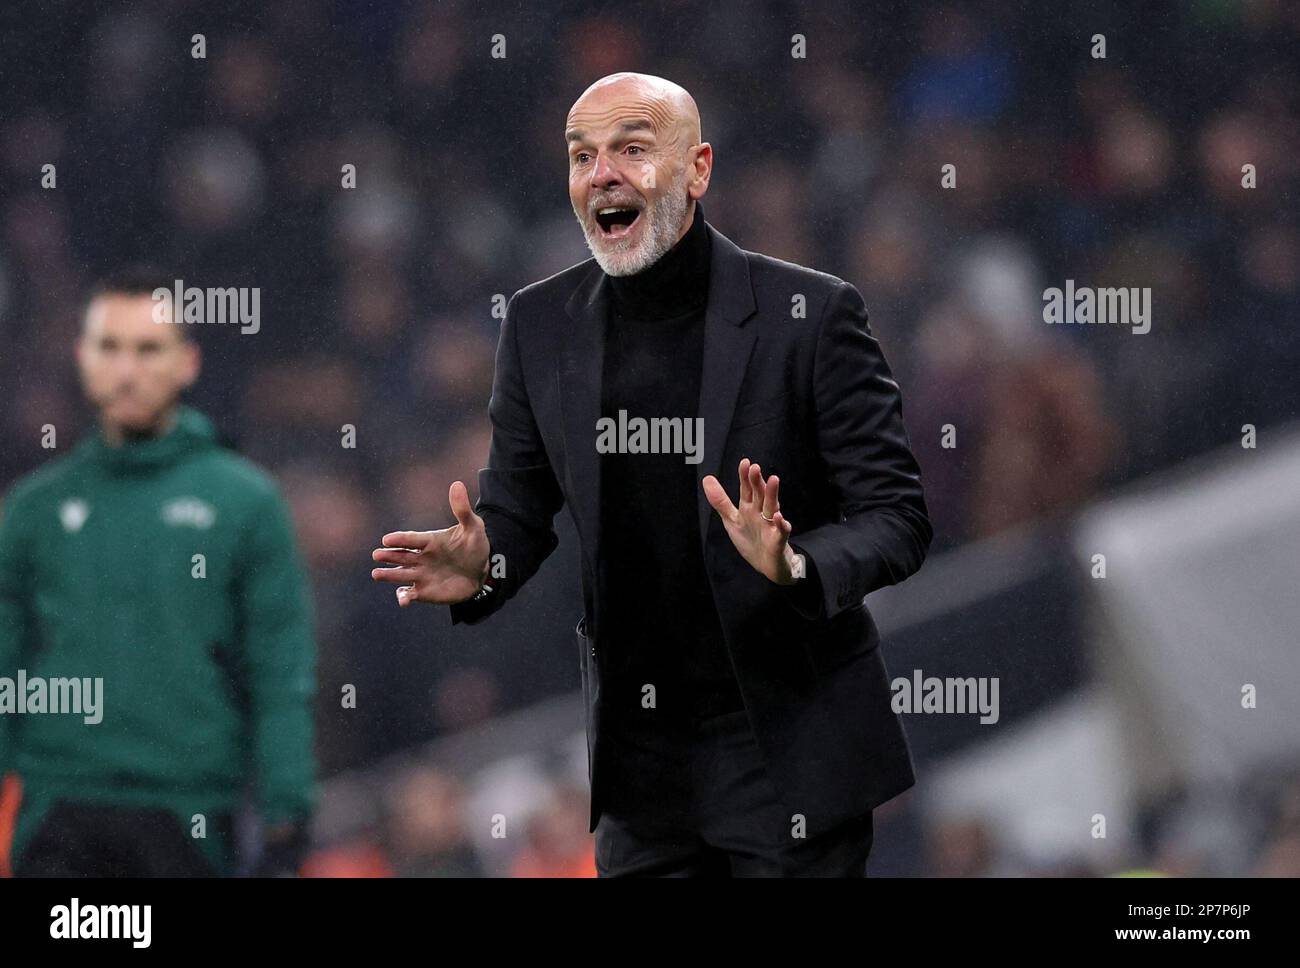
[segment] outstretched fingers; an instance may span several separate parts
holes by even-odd
[[[750,478],[751,462],[747,457],[740,461],[738,469],[739,483],[738,497],[742,507],[752,501],[753,493]]]
[[[463,482],[455,481],[450,485],[448,498],[450,507],[458,522],[463,527],[468,528],[472,527],[475,515],[470,503],[467,489]]]
[[[779,479],[777,475],[772,475],[767,480],[764,487],[762,503],[762,514],[764,518],[772,520],[779,507]]]
[[[382,545],[387,548],[410,549],[416,551],[420,551],[424,549],[427,539],[424,533],[412,531],[396,531],[384,535],[381,540]]]
[[[372,579],[383,582],[409,584],[415,582],[418,575],[417,569],[413,567],[394,566],[394,567],[372,569]]]
[[[404,548],[377,548],[372,551],[372,559],[379,562],[401,565],[415,565],[418,561],[421,553]]]
[[[707,499],[712,507],[722,516],[727,519],[731,518],[737,513],[737,509],[731,502],[720,482],[712,475],[706,475],[702,480],[702,485]]]

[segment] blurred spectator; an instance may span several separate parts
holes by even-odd
[[[594,856],[594,837],[586,831],[589,801],[586,790],[567,786],[559,789],[549,804],[530,820],[528,831],[528,845],[515,861],[511,872],[513,877],[597,877]]]
[[[462,787],[455,779],[433,767],[415,768],[396,778],[387,798],[388,819],[386,824],[388,851],[397,877],[455,877],[482,876],[483,870],[465,828],[465,796]]]

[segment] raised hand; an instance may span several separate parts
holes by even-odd
[[[449,503],[458,523],[450,528],[432,531],[398,531],[383,535],[382,546],[372,551],[372,559],[394,567],[372,569],[372,580],[401,584],[396,591],[398,603],[404,607],[415,601],[445,604],[463,601],[475,595],[489,572],[490,548],[483,520],[472,510],[465,485],[457,480],[449,488]]]
[[[702,482],[707,500],[721,518],[728,535],[743,558],[758,572],[779,585],[793,584],[794,551],[787,545],[792,526],[779,511],[779,479],[775,474],[765,480],[758,465],[745,458],[739,463],[739,506],[733,505],[720,483],[711,475],[707,475]]]

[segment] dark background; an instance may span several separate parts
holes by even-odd
[[[46,461],[38,428],[52,422],[69,442],[92,427],[71,362],[80,301],[93,278],[132,260],[158,263],[193,285],[261,287],[262,332],[242,337],[234,326],[201,331],[205,372],[190,400],[284,483],[315,581],[320,635],[319,757],[328,777],[576,689],[571,630],[579,612],[572,531],[562,515],[562,547],[516,603],[484,627],[452,630],[443,609],[396,609],[391,586],[371,583],[369,551],[386,531],[447,526],[447,484],[474,484],[488,447],[487,407],[498,323],[492,300],[588,257],[567,197],[562,125],[569,106],[592,80],[621,69],[668,76],[695,95],[716,163],[706,205],[711,223],[741,246],[837,274],[859,287],[899,384],[937,533],[931,554],[1076,512],[1110,491],[1239,439],[1242,423],[1278,427],[1300,410],[1300,231],[1295,191],[1299,167],[1300,7],[1283,2],[1023,3],[348,3],[211,4],[164,1],[116,4],[48,3],[7,6],[0,48],[0,484]],[[1076,284],[1152,287],[1153,332],[1137,339],[1123,327],[1047,327],[1041,319],[1043,288]],[[1073,649],[1050,661],[1043,697],[1077,680],[1079,663]],[[339,683],[357,683],[361,705],[345,715],[336,708]],[[409,795],[428,810],[441,779]],[[957,166],[957,189],[940,189],[941,165]],[[57,189],[41,189],[41,165],[57,165]],[[1243,163],[1257,165],[1258,189],[1241,188]],[[340,167],[357,165],[357,189],[342,189]],[[357,426],[357,448],[339,446],[341,425]],[[190,57],[192,34],[206,35],[207,58]],[[957,449],[940,446],[943,425],[958,427]],[[793,34],[807,37],[807,58],[790,57]],[[1089,56],[1096,33],[1106,35],[1106,59]],[[506,37],[506,58],[490,57],[493,34]],[[586,809],[580,791],[567,799],[569,819]]]

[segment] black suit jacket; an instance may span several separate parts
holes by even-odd
[[[706,222],[713,245],[700,402],[705,444],[697,478],[713,473],[738,503],[737,464],[746,456],[780,478],[780,507],[793,526],[791,544],[813,561],[821,596],[796,596],[757,573],[737,552],[700,486],[697,493],[702,555],[748,715],[784,808],[803,817],[808,837],[873,808],[914,785],[913,765],[900,718],[890,708],[891,693],[875,624],[863,600],[872,590],[901,581],[920,568],[932,535],[918,470],[903,424],[899,389],[868,323],[863,299],[853,286],[834,276],[741,249]],[[516,292],[508,304],[500,335],[490,413],[492,432],[488,466],[480,472],[477,512],[484,520],[493,555],[504,554],[505,576],[486,598],[450,606],[451,622],[477,623],[508,601],[557,546],[553,517],[567,502],[580,540],[585,613],[576,630],[586,710],[592,831],[601,813],[603,627],[599,464],[596,444],[609,281],[593,258]]]

